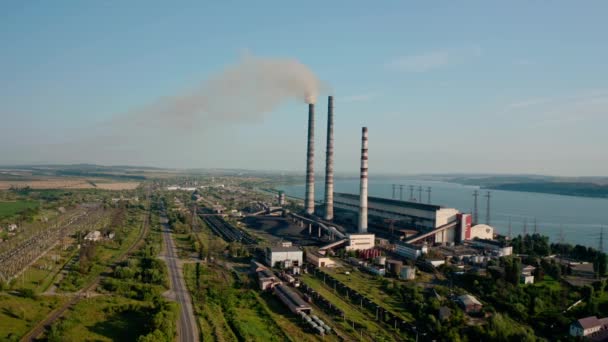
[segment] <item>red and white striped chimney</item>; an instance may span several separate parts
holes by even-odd
[[[368,226],[368,131],[367,127],[363,127],[362,130],[361,161],[360,176],[360,201],[359,216],[358,233],[366,233]]]
[[[315,207],[314,196],[314,104],[310,103],[309,106],[308,129],[307,156],[306,179],[305,205],[305,209],[306,213],[310,214],[314,214]]]
[[[333,102],[333,96],[328,96],[328,111],[327,134],[326,159],[325,182],[325,220],[329,221],[333,219],[334,215],[333,193],[334,191],[334,138],[333,134],[334,128],[334,116],[333,111],[334,107]]]

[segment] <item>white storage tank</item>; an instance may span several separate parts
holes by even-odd
[[[400,277],[400,279],[408,280],[412,280],[415,279],[415,274],[416,270],[414,266],[403,266],[401,270]]]

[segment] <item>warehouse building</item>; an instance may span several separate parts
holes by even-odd
[[[271,267],[288,268],[300,266],[303,264],[303,251],[299,247],[293,246],[289,243],[284,243],[280,246],[268,247],[266,251],[266,261],[267,265]]]
[[[333,260],[329,257],[317,251],[310,250],[306,252],[306,261],[311,264],[318,268],[329,267],[334,267],[336,264],[334,260]]]
[[[459,217],[460,212],[457,209],[444,207],[436,205],[374,197],[368,197],[368,226],[377,228],[388,229],[388,222],[393,222],[395,230],[404,229],[413,229],[419,232],[428,232],[443,226],[453,223],[455,227],[460,226]],[[357,220],[359,209],[359,194],[334,193],[334,209],[336,213],[336,220],[354,224]],[[433,242],[451,242],[459,239],[460,235],[456,236],[456,229],[449,229],[439,232],[430,238]]]

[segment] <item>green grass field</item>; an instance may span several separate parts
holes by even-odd
[[[547,275],[545,275],[542,281],[537,282],[533,285],[539,287],[546,287],[552,290],[557,291],[561,290],[562,286],[560,282],[551,277]]]
[[[0,341],[16,341],[38,322],[54,309],[55,309],[68,298],[57,296],[39,296],[37,299],[25,298],[10,294],[0,293]]]
[[[64,341],[136,341],[138,336],[146,333],[146,315],[141,309],[137,309],[139,302],[115,296],[100,296],[84,300],[71,309],[58,326],[61,331],[61,336]],[[132,305],[132,307],[127,309],[128,305]]]
[[[38,207],[39,203],[35,201],[11,201],[9,202],[0,202],[0,219],[8,218],[13,216],[24,210],[31,208],[34,209]]]
[[[408,312],[406,307],[394,296],[388,294],[382,290],[382,279],[372,275],[353,269],[345,269],[349,270],[350,274],[346,275],[343,268],[337,268],[335,269],[327,269],[326,272],[347,285],[353,289],[365,295],[377,304],[381,304],[395,313],[400,314],[402,319],[409,322],[414,320],[412,314]]]

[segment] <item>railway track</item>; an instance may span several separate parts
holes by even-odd
[[[99,275],[83,288],[76,293],[68,302],[51,312],[44,320],[40,322],[29,332],[25,336],[21,338],[20,342],[29,342],[36,341],[37,338],[58,319],[64,315],[66,311],[73,307],[83,299],[88,297],[88,293],[98,285],[102,277],[103,276]],[[115,265],[123,261],[142,245],[145,237],[149,231],[149,220],[151,213],[150,206],[148,203],[148,209],[143,221],[141,229],[136,241],[114,261],[112,266],[109,266],[109,271]]]
[[[235,241],[243,243],[243,244],[252,245],[257,243],[256,239],[252,237],[245,232],[235,227],[221,218],[216,216],[200,216],[207,224],[213,232],[217,235],[221,237],[228,242],[233,242]]]

